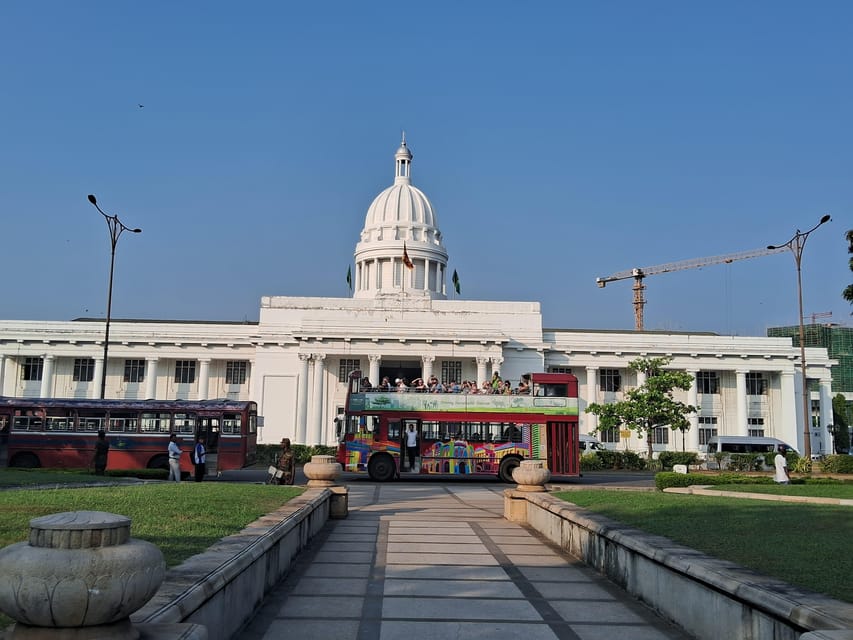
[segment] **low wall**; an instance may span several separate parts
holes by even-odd
[[[131,617],[134,624],[190,622],[206,626],[210,640],[229,640],[250,620],[266,595],[289,570],[297,555],[313,536],[317,534],[329,518],[332,492],[327,489],[309,489],[274,512],[260,518],[235,535],[224,538],[206,550],[168,571],[164,583],[153,598]]]
[[[831,637],[853,640],[853,621],[853,605],[800,589],[725,561],[716,559],[663,538],[628,527],[544,493],[526,493],[508,488],[505,492],[505,514],[508,519],[526,523],[567,552],[580,559],[699,639],[737,638],[743,640],[797,640],[803,633],[818,630],[841,630]]]

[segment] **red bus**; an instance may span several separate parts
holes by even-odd
[[[91,464],[97,432],[103,430],[110,444],[107,469],[168,468],[167,448],[170,434],[175,433],[183,451],[189,452],[181,460],[181,469],[189,473],[194,469],[189,454],[196,435],[200,435],[207,449],[206,463],[208,475],[253,464],[255,460],[258,418],[256,402],[225,400],[149,400],[49,399],[0,397],[0,432],[8,435],[5,454],[0,450],[0,460],[5,457],[10,467],[86,468]]]
[[[574,375],[537,373],[524,376],[530,383],[530,394],[508,395],[366,391],[361,389],[361,371],[355,371],[350,376],[344,416],[337,420],[339,446],[337,458],[346,472],[367,472],[373,480],[386,481],[399,477],[401,472],[401,455],[406,431],[413,425],[418,436],[418,466],[411,472],[421,474],[496,475],[505,482],[513,482],[512,471],[525,459],[543,460],[554,476],[579,476],[578,409],[578,383]]]

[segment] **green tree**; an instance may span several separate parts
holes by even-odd
[[[848,451],[850,447],[849,414],[849,410],[845,396],[839,393],[832,398],[833,416],[832,433],[835,453],[840,453]]]
[[[846,231],[846,239],[848,243],[848,253],[852,255],[849,261],[849,267],[852,272],[853,270],[853,229]],[[844,290],[842,294],[844,299],[853,305],[853,284],[849,284]]]
[[[626,428],[636,432],[640,438],[645,437],[648,449],[648,460],[652,459],[653,447],[652,433],[654,428],[667,426],[673,430],[688,430],[690,425],[686,415],[696,412],[696,408],[674,399],[672,394],[674,389],[689,390],[694,377],[685,372],[665,369],[673,358],[639,358],[629,362],[629,369],[646,374],[646,381],[641,385],[625,392],[624,399],[618,402],[606,404],[591,403],[585,412],[596,415],[598,419],[597,431]]]

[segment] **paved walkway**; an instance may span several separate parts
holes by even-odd
[[[249,627],[240,635],[241,640],[274,640],[286,638],[337,640],[446,640],[450,639],[599,640],[615,638],[634,640],[675,640],[689,637],[655,615],[648,609],[574,559],[549,546],[528,529],[503,519],[503,485],[394,483],[378,485],[354,482],[350,487],[350,516],[345,520],[331,521],[299,558],[293,571],[272,593]]]

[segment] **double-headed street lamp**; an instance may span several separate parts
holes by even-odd
[[[806,232],[802,232],[798,229],[793,237],[786,243],[778,245],[768,245],[768,249],[788,248],[794,256],[797,273],[797,281],[799,312],[799,338],[801,357],[802,381],[802,399],[804,450],[803,454],[807,459],[811,459],[810,424],[810,402],[806,370],[805,344],[801,268],[802,254],[809,235],[823,224],[831,220],[830,214],[823,216],[817,224]]]
[[[104,346],[103,365],[102,370],[100,395],[101,399],[105,398],[105,394],[107,371],[111,313],[111,306],[116,245],[119,238],[124,231],[128,231],[134,233],[141,233],[142,230],[138,228],[129,228],[120,221],[117,215],[111,216],[107,214],[99,207],[95,196],[90,194],[88,197],[89,202],[93,205],[104,218],[109,229],[111,245],[111,254],[109,280]]]

